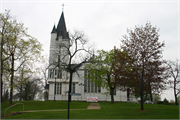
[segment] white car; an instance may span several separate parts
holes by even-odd
[[[147,100],[143,103],[148,104],[153,104],[153,102],[149,100]]]

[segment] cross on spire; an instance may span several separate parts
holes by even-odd
[[[64,2],[62,5],[62,10],[64,13]]]

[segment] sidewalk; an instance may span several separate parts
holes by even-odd
[[[35,112],[48,111],[67,111],[67,109],[56,109],[54,110],[36,110],[24,111],[24,113],[31,112]],[[72,110],[87,110],[85,109],[69,109]],[[22,112],[23,114],[23,111],[19,111]]]
[[[24,111],[24,113],[29,112],[35,112],[48,111],[67,111],[67,109],[57,109],[53,110],[36,110],[28,111]],[[86,108],[89,109],[100,109],[99,103],[90,103],[90,105]],[[85,109],[69,109],[72,110],[87,110]],[[22,110],[21,112],[23,112]]]
[[[101,109],[99,105],[99,103],[90,103],[90,104],[87,109]]]

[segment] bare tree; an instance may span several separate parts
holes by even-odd
[[[174,61],[167,61],[167,64],[169,68],[169,73],[171,77],[170,81],[169,79],[170,88],[173,88],[174,92],[175,102],[176,106],[178,103],[177,98],[180,93],[180,64],[178,64],[178,60]]]
[[[45,59],[45,61],[43,67],[41,67],[41,72],[43,76],[42,78],[44,79],[42,79],[44,84],[43,85],[44,90],[47,85],[48,79],[48,72],[49,66],[47,61],[49,60]],[[44,95],[45,100],[48,100],[48,92],[46,91],[45,90]]]
[[[90,56],[92,53],[93,47],[94,46],[89,44],[87,36],[85,35],[83,31],[75,30],[70,34],[70,39],[68,42],[64,43],[63,42],[58,44],[59,49],[56,53],[55,57],[56,56],[58,56],[58,60],[56,61],[52,61],[49,66],[53,65],[55,70],[57,68],[60,70],[58,71],[63,70],[69,73],[69,83],[68,100],[68,119],[69,117],[69,108],[71,100],[71,96],[70,95],[71,91],[71,87],[73,76],[73,74],[77,72],[78,68],[84,63],[86,62],[86,61]],[[51,75],[51,72],[50,73]],[[55,85],[56,87],[56,84]]]
[[[87,36],[84,33],[84,32],[78,30],[74,30],[74,32],[70,34],[70,41],[67,43],[59,43],[58,48],[59,46],[59,50],[57,51],[55,56],[58,56],[58,60],[57,61],[53,61],[49,63],[49,66],[54,66],[54,69],[59,68],[61,70],[63,70],[69,73],[69,93],[71,93],[71,86],[73,74],[76,73],[78,68],[84,63],[85,63],[88,58],[90,58],[90,55],[92,55],[93,49],[93,45],[91,45],[89,44]],[[70,101],[71,101],[71,98],[69,94],[68,97]],[[63,49],[63,53],[62,51]]]
[[[67,50],[68,51],[67,54],[69,57],[69,61],[67,65],[66,63],[67,68],[66,66],[66,71],[68,71],[70,75],[69,81],[69,85],[68,100],[68,120],[69,118],[69,105],[70,107],[69,102],[71,101],[71,97],[70,95],[71,91],[71,87],[73,75],[82,64],[86,62],[87,58],[87,54],[86,53],[92,54],[90,53],[92,53],[91,49],[92,51],[92,46],[87,46],[88,41],[86,36],[85,35],[82,31],[79,31],[75,30],[73,34],[70,35],[70,45],[68,47],[64,46]],[[79,61],[78,62],[76,56],[78,56],[82,59],[78,59],[81,61]],[[73,66],[73,62],[76,63],[77,60],[78,63],[76,64],[78,65]],[[83,56],[84,55],[86,56]]]
[[[69,63],[65,65],[68,67],[66,69],[69,73],[70,74],[69,85],[69,93],[71,92],[71,85],[72,81],[73,73],[75,73],[78,68],[86,61],[88,56],[87,55],[86,53],[90,54],[92,53],[91,49],[92,51],[92,46],[87,46],[88,44],[88,40],[85,34],[81,31],[79,31],[75,30],[73,34],[70,34],[70,44],[69,48],[67,47],[65,47],[68,51],[67,55],[69,55]],[[71,99],[70,95],[67,96],[69,96],[69,100],[71,101]],[[77,59],[78,56],[81,59]],[[75,65],[72,64],[77,64]]]

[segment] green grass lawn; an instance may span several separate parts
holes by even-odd
[[[71,110],[70,113],[70,119],[179,119],[179,106],[171,105],[166,105],[144,104],[144,107],[145,111],[140,111],[140,104],[118,102],[114,104],[112,104],[109,102],[99,102],[100,104],[101,109],[99,110]],[[42,111],[44,112],[39,112],[27,113],[16,115],[4,118],[5,119],[67,119],[67,111]],[[39,101],[22,101],[25,105],[25,111],[32,110],[46,110],[63,109],[67,109],[67,102],[65,101],[55,101],[57,102],[51,101],[43,101],[45,102]],[[70,103],[70,109],[86,109],[90,103],[84,102],[74,102],[74,101]],[[22,111],[22,105],[17,105],[16,107],[10,108],[11,109],[6,112],[9,113],[13,111]],[[8,103],[2,103],[1,106],[1,116],[5,115],[4,114],[4,109],[7,108]]]
[[[39,110],[48,110],[63,109],[67,109],[68,103],[67,101],[54,101],[56,102],[52,101],[15,101],[17,102],[13,102],[13,104],[20,103],[24,103],[24,111]],[[70,107],[70,109],[86,109],[89,105],[89,103],[85,102],[84,101],[82,105],[81,102],[71,102]],[[10,113],[14,111],[23,111],[23,105],[21,104],[19,104],[7,110],[6,111],[6,116],[9,112]],[[1,116],[4,116],[4,110],[9,107],[9,102],[3,102],[5,103],[1,103]]]

